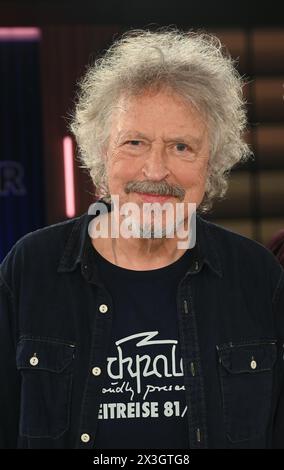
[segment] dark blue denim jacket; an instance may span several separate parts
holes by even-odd
[[[95,448],[101,392],[106,374],[106,361],[112,324],[113,303],[110,295],[100,281],[96,268],[92,246],[87,229],[92,216],[86,215],[38,230],[20,239],[0,265],[0,448]],[[284,272],[274,256],[259,244],[197,217],[197,242],[187,273],[180,282],[177,294],[177,304],[181,350],[184,367],[190,448],[284,448],[284,363],[283,359],[284,331]],[[102,303],[108,306],[107,311],[99,308]],[[92,373],[94,366],[99,373]]]

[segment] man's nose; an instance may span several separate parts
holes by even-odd
[[[161,146],[152,146],[144,163],[142,170],[144,176],[148,179],[155,180],[159,181],[165,179],[170,173],[170,172],[167,166],[168,164],[168,160],[165,149]]]

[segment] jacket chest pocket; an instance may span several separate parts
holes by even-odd
[[[58,438],[69,428],[69,419],[71,398],[72,378],[72,366],[75,350],[74,345],[45,339],[33,339],[25,338],[20,340],[17,346],[17,356],[16,354],[17,367],[21,372],[22,377],[21,398],[20,423],[20,435],[25,437]]]
[[[217,346],[219,358],[219,370],[222,392],[224,417],[226,432],[229,439],[233,442],[243,441],[255,438],[265,434],[270,414],[273,378],[273,367],[276,360],[277,352],[276,341],[272,341],[255,342],[244,344],[231,344]]]

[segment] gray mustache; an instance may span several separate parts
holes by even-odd
[[[150,181],[144,180],[146,181],[131,181],[126,184],[124,189],[127,195],[132,192],[142,193],[146,193],[164,196],[169,196],[176,197],[182,201],[185,196],[185,190],[181,187],[177,185],[169,185],[166,181],[156,182]]]

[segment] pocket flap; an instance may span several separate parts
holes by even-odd
[[[276,341],[272,341],[268,342],[264,342],[244,344],[233,344],[231,343],[227,345],[217,346],[217,350],[219,355],[219,361],[225,368],[229,372],[233,374],[244,372],[251,373],[255,373],[272,369],[277,357],[277,350]]]
[[[17,367],[18,369],[43,370],[59,373],[63,371],[72,361],[74,356],[75,348],[74,344],[69,344],[42,338],[37,339],[21,338],[17,346],[16,359]]]

